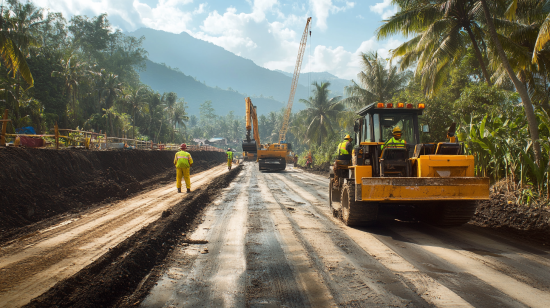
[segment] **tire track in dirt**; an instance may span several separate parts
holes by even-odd
[[[354,239],[358,242],[367,235],[372,234],[377,240],[423,273],[463,298],[475,306],[521,306],[544,307],[550,303],[547,282],[550,276],[547,269],[549,250],[530,247],[528,244],[511,245],[509,238],[487,237],[487,233],[473,226],[466,226],[450,229],[442,229],[422,224],[411,224],[399,222],[393,222],[376,228],[362,229],[354,229],[343,226],[349,232],[358,234]],[[302,197],[309,192],[313,199],[318,190],[292,180],[294,187],[300,187],[297,191]],[[330,216],[327,207],[314,202],[326,216]],[[281,173],[280,177],[288,177],[288,175]],[[328,204],[328,198],[321,203]],[[468,230],[470,237],[464,230]]]
[[[118,244],[158,218],[163,211],[171,207],[187,197],[185,194],[176,194],[173,183],[137,196],[99,208],[89,213],[83,214],[80,218],[64,222],[21,239],[3,247],[0,253],[0,301],[8,307],[15,307],[23,305],[52,287],[55,283],[76,273]],[[221,165],[210,170],[192,176],[193,188],[197,188],[209,180],[226,172],[227,168]]]

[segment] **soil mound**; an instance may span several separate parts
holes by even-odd
[[[550,207],[546,206],[530,206],[517,204],[516,199],[514,194],[508,192],[495,184],[491,191],[490,200],[479,203],[475,214],[471,221],[474,225],[499,229],[506,231],[511,232],[520,236],[539,241],[550,246]]]
[[[95,203],[107,200],[124,198],[145,188],[153,182],[169,178],[175,179],[173,160],[176,151],[145,151],[127,150],[113,151],[59,150],[12,148],[0,148],[0,233],[6,236],[11,230],[25,226],[62,213],[84,209]],[[225,153],[217,152],[191,152],[195,163],[191,173],[202,171],[225,161]]]
[[[305,171],[319,175],[328,177],[329,175],[331,163],[326,162],[319,165],[315,165],[311,168],[304,167],[302,166],[297,166],[301,169]]]

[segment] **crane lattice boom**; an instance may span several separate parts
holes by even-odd
[[[297,86],[301,68],[304,53],[307,41],[308,30],[310,25],[311,17],[309,17],[306,24],[301,40],[292,81],[290,94],[282,126],[279,135],[279,143],[284,142],[286,138],[286,134],[288,130],[291,111]]]

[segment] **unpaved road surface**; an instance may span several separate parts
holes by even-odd
[[[122,201],[86,212],[76,218],[70,219],[51,227],[20,238],[0,247],[0,307],[16,307],[24,305],[49,289],[56,283],[76,273],[136,232],[158,219],[163,211],[173,206],[182,200],[186,194],[177,194],[174,182],[148,191]],[[226,165],[221,165],[191,176],[192,190],[202,186],[209,181],[227,171]]]
[[[176,247],[168,258],[165,271],[148,295],[140,304],[144,307],[435,307],[550,307],[550,248],[507,237],[505,234],[469,225],[451,229],[442,229],[419,223],[388,222],[380,226],[364,229],[349,228],[333,218],[328,207],[327,178],[294,169],[279,173],[260,173],[255,163],[247,163],[242,172],[217,200],[205,212],[204,221],[189,237],[194,240]]]

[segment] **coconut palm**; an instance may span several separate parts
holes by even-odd
[[[535,156],[536,164],[539,165],[542,158],[541,148],[539,140],[539,136],[538,125],[531,99],[524,84],[518,79],[510,63],[501,43],[493,21],[493,17],[486,0],[480,0],[483,11],[486,21],[487,31],[489,34],[502,64],[509,77],[512,81],[521,98],[529,127],[529,131],[533,144],[533,148]]]
[[[61,63],[62,71],[53,71],[51,75],[53,77],[59,77],[64,79],[65,90],[67,95],[69,105],[72,106],[73,116],[73,124],[76,124],[77,118],[77,109],[76,105],[78,88],[81,80],[87,75],[92,73],[91,72],[86,62],[81,61],[74,55],[70,55],[65,59],[61,59]]]
[[[426,92],[432,94],[437,91],[446,79],[450,70],[462,57],[466,52],[467,46],[471,46],[477,59],[487,84],[491,87],[491,79],[479,46],[479,40],[483,45],[482,14],[478,0],[454,0],[416,1],[396,0],[395,2],[401,10],[386,21],[378,30],[378,39],[397,34],[401,34],[405,36],[414,35],[412,39],[404,43],[392,52],[392,57],[402,57],[401,69],[416,65],[416,75],[422,76],[422,84]]]
[[[110,73],[105,76],[105,87],[104,91],[106,108],[105,112],[107,112],[110,129],[110,134],[113,135],[115,131],[114,132],[113,119],[113,110],[112,110],[115,100],[122,92],[123,87],[121,82],[119,80],[117,75]]]
[[[185,102],[183,98],[182,97],[175,105],[173,109],[172,115],[172,119],[171,119],[173,126],[173,130],[171,131],[175,131],[178,127],[183,127],[184,129],[186,128],[185,121],[186,123],[189,119],[189,118],[185,110],[186,108],[187,103]],[[172,133],[172,143],[174,138]]]
[[[336,125],[338,114],[344,110],[344,106],[340,101],[341,97],[339,96],[329,98],[330,91],[328,89],[330,82],[326,82],[319,84],[316,82],[311,83],[314,87],[312,96],[307,99],[300,99],[300,102],[304,103],[307,108],[303,111],[307,116],[306,122],[308,126],[306,134],[308,138],[318,144],[322,144],[323,139],[327,138],[333,132]]]
[[[391,100],[394,94],[405,88],[410,78],[411,73],[407,71],[403,72],[399,72],[397,67],[390,65],[389,69],[386,61],[380,58],[377,53],[363,53],[361,56],[363,70],[357,75],[359,84],[352,80],[352,85],[345,88],[345,93],[348,97],[341,102],[355,109],[361,108],[370,103],[377,102],[385,103]]]
[[[132,138],[135,139],[135,113],[141,106],[145,98],[143,91],[143,86],[140,86],[134,87],[131,86],[124,89],[124,100],[128,103],[132,110],[133,131]]]

